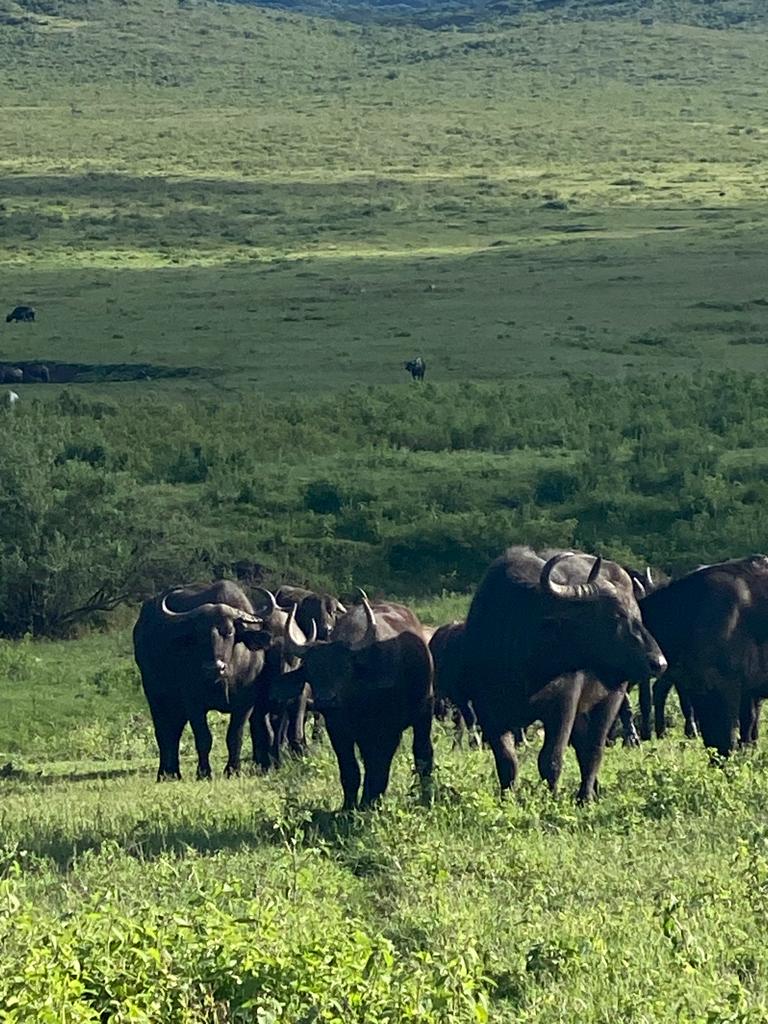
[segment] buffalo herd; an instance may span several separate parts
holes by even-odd
[[[252,599],[232,580],[170,589],[143,604],[134,631],[134,649],[155,731],[159,755],[158,780],[180,778],[179,743],[185,724],[190,723],[197,750],[197,778],[211,777],[209,711],[228,713],[226,775],[239,773],[244,728],[249,725],[253,760],[263,772],[279,764],[284,746],[297,755],[307,753],[306,722],[310,714],[323,723],[337,758],[344,810],[374,805],[387,789],[392,761],[405,730],[411,729],[414,769],[424,798],[431,792],[433,767],[432,718],[452,716],[457,744],[464,738],[491,747],[502,792],[513,786],[518,770],[518,751],[531,724],[540,723],[544,732],[537,769],[554,793],[569,744],[574,750],[582,777],[577,799],[585,803],[599,795],[599,766],[613,730],[621,724],[626,745],[638,742],[627,692],[634,684],[639,688],[641,736],[650,736],[653,705],[657,734],[664,731],[664,704],[672,687],[677,689],[689,736],[698,735],[720,757],[757,741],[760,707],[768,692],[768,556],[757,555],[701,567],[678,579],[655,582],[651,576],[583,552],[511,547],[489,566],[473,597],[466,621],[429,629],[404,604],[370,601],[362,590],[348,609],[336,598],[297,587],[254,588]]]

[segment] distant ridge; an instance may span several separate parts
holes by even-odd
[[[650,27],[656,21],[693,25],[717,30],[736,27],[765,26],[768,22],[768,4],[763,0],[232,0],[232,2],[253,3],[258,6],[280,8],[347,20],[414,21],[425,28],[475,23],[500,17],[516,17],[544,14],[570,19],[583,20],[630,19],[643,21]]]

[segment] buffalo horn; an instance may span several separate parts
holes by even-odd
[[[316,633],[316,628],[313,622],[313,636],[308,642],[295,621],[297,606],[293,605],[290,610],[286,624],[284,638],[284,650],[286,655],[290,658],[303,658],[309,649],[315,641]]]
[[[602,563],[602,557],[596,556],[594,563],[588,577],[587,583],[590,584],[594,583],[597,579],[599,575]]]
[[[637,576],[633,575],[631,576],[633,587],[633,589],[636,600],[641,601],[646,595],[646,591],[643,583]]]
[[[269,589],[257,586],[252,589],[256,592],[265,596],[265,602],[262,613],[264,619],[269,619],[277,609],[278,605],[275,597]]]
[[[197,617],[202,614],[217,614],[228,617],[234,621],[238,620],[250,624],[259,624],[263,621],[261,617],[252,614],[242,609],[222,603],[205,603],[183,612],[175,612],[167,606],[167,598],[180,591],[176,590],[163,596],[161,604],[161,612],[165,618],[178,622],[187,621]]]
[[[362,588],[358,588],[358,590],[365,613],[367,622],[365,634],[361,640],[351,645],[351,649],[358,650],[369,646],[376,640],[376,618],[370,603],[366,594]]]
[[[600,569],[601,559],[597,558],[590,572],[588,582],[584,584],[562,584],[552,579],[553,570],[563,561],[573,556],[573,552],[564,552],[556,555],[549,559],[542,568],[540,579],[540,585],[543,590],[558,599],[583,600],[595,600],[600,596],[601,590],[600,585],[595,581]]]
[[[650,567],[646,566],[643,582],[644,587],[647,593],[653,590],[655,586]]]

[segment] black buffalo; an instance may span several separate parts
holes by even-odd
[[[540,774],[554,792],[559,781],[565,749],[570,740],[575,749],[581,772],[580,800],[589,800],[598,794],[597,777],[607,734],[626,694],[627,680],[641,681],[666,669],[664,656],[642,621],[630,576],[618,565],[583,553],[565,552],[538,554],[530,548],[512,547],[491,565],[474,596],[467,621],[465,639],[466,686],[486,739],[493,749],[501,790],[511,787],[518,770],[513,731],[540,719],[546,736],[538,761]]]
[[[27,305],[18,305],[6,317],[6,322],[34,322],[36,314],[34,308]]]
[[[23,381],[26,383],[46,383],[50,382],[50,372],[48,367],[43,364],[29,364],[23,371]]]
[[[726,757],[739,745],[754,743],[757,738],[759,713],[762,702],[768,695],[768,556],[755,555],[703,567],[657,589],[641,602],[644,621],[657,639],[669,663],[671,676],[680,694],[690,702],[704,743]]]
[[[463,656],[463,646],[465,623],[454,621],[435,630],[428,643],[434,664],[435,717],[442,721],[451,716],[454,724],[454,746],[461,746],[465,730],[468,734],[470,747],[480,747],[479,729],[474,709],[465,694]]]
[[[288,611],[295,605],[296,609],[295,620],[305,635],[310,635],[314,626],[316,638],[323,641],[329,639],[337,619],[346,613],[346,609],[337,598],[327,594],[319,593],[300,587],[283,585],[274,593],[278,605]]]
[[[270,650],[282,622],[271,594],[266,608],[255,614],[252,604],[237,584],[223,579],[209,585],[175,588],[143,603],[133,634],[134,651],[153,721],[160,758],[158,778],[180,778],[179,743],[185,724],[191,723],[198,757],[197,778],[211,777],[209,756],[213,739],[206,719],[210,710],[231,714],[226,738],[228,753],[226,774],[238,772],[244,726],[250,717],[255,756],[268,745],[263,715],[253,710],[258,703],[264,711],[268,700],[268,681],[262,678],[271,655],[273,672],[280,672],[280,657]]]
[[[426,361],[420,356],[417,357],[404,363],[404,368],[410,373],[413,380],[423,381],[425,377],[426,367]]]
[[[413,728],[413,756],[424,794],[428,789],[433,766],[431,727],[433,711],[432,660],[420,622],[408,608],[391,602],[371,605],[363,594],[361,603],[338,620],[329,642],[296,643],[293,632],[295,609],[291,612],[285,641],[287,654],[303,659],[300,669],[284,676],[273,689],[288,697],[309,682],[315,707],[323,713],[336,756],[344,796],[343,807],[347,810],[356,808],[361,777],[355,749],[359,750],[365,770],[361,807],[371,807],[387,789],[392,761],[406,727]]]

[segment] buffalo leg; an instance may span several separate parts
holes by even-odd
[[[759,717],[762,701],[758,700],[751,696],[744,696],[741,701],[740,712],[740,741],[742,746],[750,746],[756,744],[759,734]]]
[[[341,723],[334,721],[330,713],[326,715],[326,726],[330,740],[337,758],[340,780],[343,792],[343,810],[352,810],[356,808],[361,778],[360,768],[356,757],[354,738],[348,729]]]
[[[419,778],[422,800],[428,802],[431,797],[431,780],[434,763],[434,755],[431,734],[432,717],[431,708],[428,711],[419,715],[413,723],[413,741],[412,748],[415,770]]]
[[[564,756],[572,731],[577,709],[578,699],[577,689],[569,687],[543,719],[545,735],[544,742],[538,758],[538,765],[540,776],[547,784],[554,796],[562,770]]]
[[[579,803],[589,802],[599,795],[598,773],[601,765],[608,733],[626,696],[619,691],[615,691],[597,704],[589,713],[576,716],[571,736],[571,742],[575,750],[581,773],[581,784],[577,797]]]
[[[264,774],[272,767],[271,753],[274,740],[271,722],[269,714],[262,706],[252,712],[250,720],[250,729],[254,762]]]
[[[239,774],[241,765],[241,752],[244,727],[253,709],[249,708],[233,711],[227,731],[226,738],[226,743],[228,751],[228,758],[225,770],[226,777]]]
[[[460,719],[466,727],[468,739],[468,744],[470,749],[481,749],[482,744],[479,731],[478,719],[474,709],[469,701],[463,701],[459,706]]]
[[[502,794],[513,786],[517,775],[518,764],[513,732],[508,730],[498,734],[486,735],[494,755],[499,782]]]
[[[692,702],[705,746],[714,749],[723,757],[729,756],[735,748],[739,735],[739,723],[740,701],[737,694],[724,691],[717,685],[692,696]]]
[[[301,694],[289,708],[287,738],[289,748],[295,756],[304,756],[307,752],[307,745],[305,733],[305,727],[309,694],[309,688],[306,684]]]
[[[212,737],[205,711],[190,717],[190,723],[193,731],[198,760],[197,779],[210,779],[212,775],[209,757],[212,745]]]
[[[365,809],[373,807],[385,792],[388,786],[392,762],[400,740],[400,736],[396,730],[391,733],[379,734],[374,737],[368,737],[366,742],[360,744],[361,752],[365,770],[361,803],[361,808]]]
[[[651,722],[652,698],[651,684],[649,678],[638,684],[638,691],[640,711],[640,739],[646,742],[652,738]]]
[[[694,708],[689,697],[682,691],[678,689],[678,697],[685,724],[684,727],[685,736],[690,739],[696,739],[698,736],[698,730]]]
[[[179,746],[182,733],[187,720],[185,715],[176,709],[167,707],[162,702],[150,703],[150,707],[159,754],[159,766],[157,776],[157,781],[162,781],[166,779],[181,779],[179,756]]]
[[[271,758],[271,762],[275,767],[279,768],[281,764],[281,757],[282,749],[286,741],[288,730],[288,712],[285,708],[280,712],[269,716],[272,731]]]
[[[640,744],[640,739],[634,721],[634,717],[631,704],[626,693],[622,700],[619,708],[618,717],[622,725],[623,747],[638,747]]]
[[[662,738],[666,732],[666,719],[665,712],[667,699],[673,684],[672,679],[667,675],[665,675],[655,681],[653,688],[653,702],[655,731],[658,738]],[[681,694],[681,704],[683,698]]]

